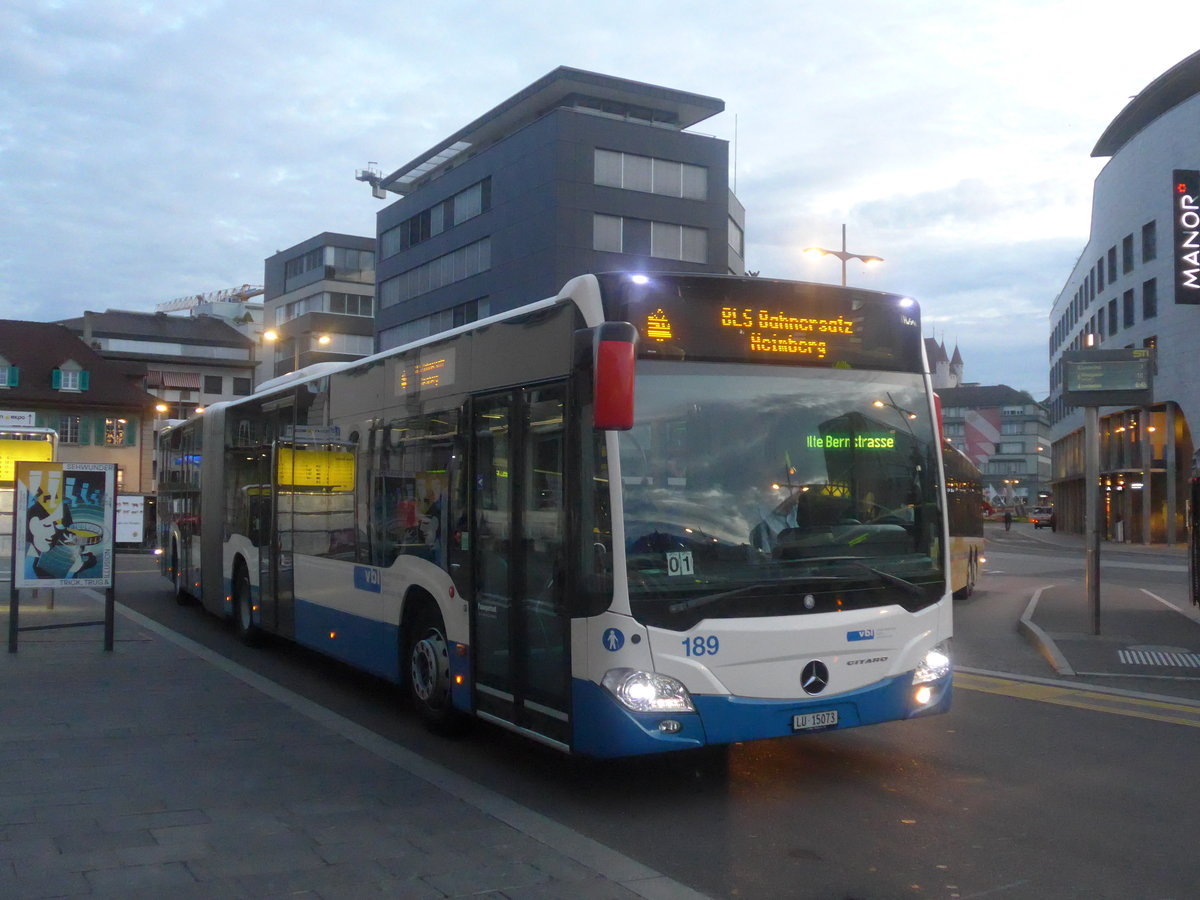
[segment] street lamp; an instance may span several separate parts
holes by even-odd
[[[813,257],[833,256],[841,260],[841,286],[847,286],[847,260],[856,259],[867,265],[884,262],[883,258],[876,256],[851,253],[846,250],[846,227],[843,223],[841,227],[842,237],[842,246],[840,251],[816,247],[806,248],[803,252],[806,256]]]
[[[315,334],[309,330],[297,334],[291,338],[292,350],[292,371],[298,371],[300,367],[300,339],[303,335],[309,338],[310,346],[313,342],[321,348],[328,346],[332,341],[332,336],[327,333]],[[264,332],[262,336],[264,341],[276,344],[284,339],[276,330],[271,329]]]

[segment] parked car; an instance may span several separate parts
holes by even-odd
[[[1033,522],[1035,529],[1039,529],[1043,527],[1048,527],[1054,530],[1055,526],[1054,512],[1053,507],[1046,506],[1032,507],[1029,518]]]

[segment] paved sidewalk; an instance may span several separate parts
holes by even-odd
[[[103,627],[21,632],[18,653],[0,653],[0,897],[305,898],[434,898],[468,896],[514,898],[699,898],[696,892],[610,849],[418,756],[118,605],[115,651],[103,651]],[[20,626],[102,619],[104,606],[91,591],[59,591],[52,611],[22,596]],[[7,636],[7,602],[0,620]]]
[[[1101,576],[1099,632],[1083,578],[1057,582],[1033,594],[1024,610],[1018,626],[1024,636],[1041,652],[1054,674],[1079,677],[1105,686],[1157,691],[1200,701],[1200,611],[1195,606],[1171,602],[1147,590],[1131,587]],[[1173,546],[1103,543],[1100,550],[1102,572],[1105,565],[1131,565],[1126,561],[1145,556],[1149,565],[1157,564],[1180,570],[1180,578],[1186,566],[1186,548],[1179,544]],[[1038,530],[1026,535],[1042,543],[1077,552],[1084,559],[1083,536]]]

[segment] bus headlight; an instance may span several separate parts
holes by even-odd
[[[689,693],[682,683],[675,679],[661,674],[626,668],[610,669],[602,679],[602,685],[627,708],[636,712],[694,712],[695,708]]]
[[[951,661],[947,644],[943,642],[930,649],[925,656],[913,675],[913,684],[917,685],[939,680],[950,674],[951,668]]]

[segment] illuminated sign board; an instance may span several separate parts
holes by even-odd
[[[1062,355],[1064,384],[1063,399],[1067,404],[1075,406],[1130,406],[1147,405],[1153,402],[1153,379],[1154,357],[1151,349],[1067,351]]]
[[[621,275],[604,275],[599,277],[608,295],[605,299],[610,319],[630,322],[639,330],[638,355],[644,358],[755,362],[842,368],[874,368],[895,371],[922,372],[919,309],[914,301],[894,295],[837,286],[755,279],[751,280],[676,275],[650,276],[640,285]]]
[[[428,391],[453,386],[456,378],[455,349],[442,347],[434,351],[423,352],[415,359],[408,356],[400,360],[396,370],[395,393],[398,397],[421,391]]]
[[[15,463],[19,461],[48,462],[52,459],[53,446],[50,440],[0,439],[0,483],[11,485],[14,480]]]
[[[1173,175],[1173,214],[1175,269],[1175,303],[1180,304],[1200,304],[1200,170],[1174,170]]]
[[[876,433],[860,433],[839,435],[833,434],[810,434],[806,436],[806,447],[810,449],[833,450],[893,450],[896,446],[896,437],[894,432],[878,432]]]
[[[277,452],[277,481],[280,487],[315,487],[326,488],[332,491],[350,491],[354,490],[355,462],[354,454],[348,451],[311,448],[295,449],[280,447]]]

